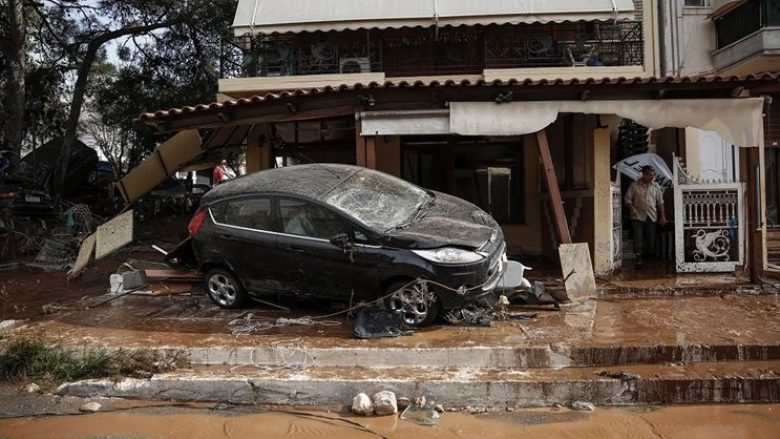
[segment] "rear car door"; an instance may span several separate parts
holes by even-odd
[[[356,266],[352,261],[348,252],[328,241],[338,234],[346,234],[353,240],[352,224],[340,215],[315,203],[293,198],[279,198],[280,232],[277,243],[281,256],[280,261],[285,270],[283,277],[287,287],[292,293],[340,298],[348,298],[356,284]]]
[[[276,220],[273,210],[272,196],[252,196],[232,199],[220,202],[210,208],[215,227],[216,240],[214,245],[220,245],[220,252],[247,289],[251,291],[277,290],[281,288],[278,259],[277,236],[275,229]]]

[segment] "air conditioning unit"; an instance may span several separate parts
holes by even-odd
[[[342,58],[340,61],[340,73],[367,73],[371,71],[370,61],[368,57],[355,57],[351,58]]]

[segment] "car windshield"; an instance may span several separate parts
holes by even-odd
[[[380,173],[361,170],[351,175],[337,185],[322,196],[322,201],[339,209],[350,215],[370,228],[380,231],[388,231],[402,226],[411,221],[417,213],[421,209],[431,200],[431,196],[424,190],[401,179]]]

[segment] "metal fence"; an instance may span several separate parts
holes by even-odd
[[[491,68],[558,67],[573,66],[642,66],[644,61],[644,45],[642,21],[621,21],[617,22],[591,22],[450,27],[439,28],[379,29],[353,31],[264,36],[252,40],[244,56],[246,76],[276,76],[351,73],[383,72],[389,77],[446,74],[476,74]]]

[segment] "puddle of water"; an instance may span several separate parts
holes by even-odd
[[[283,413],[239,413],[184,409],[158,409],[72,416],[0,420],[0,437],[27,439],[52,437],[52,431],[60,438],[95,438],[118,437],[175,439],[267,437],[302,438],[320,438],[337,437],[341,439],[388,437],[396,438],[409,437],[443,438],[510,437],[601,439],[605,437],[652,437],[701,439],[780,438],[780,405],[719,405],[715,406],[674,406],[657,408],[602,408],[586,413],[547,409],[519,410],[512,413],[494,413],[474,416],[460,413],[444,413],[436,426],[425,427],[391,416],[366,418],[319,412],[297,414]]]

